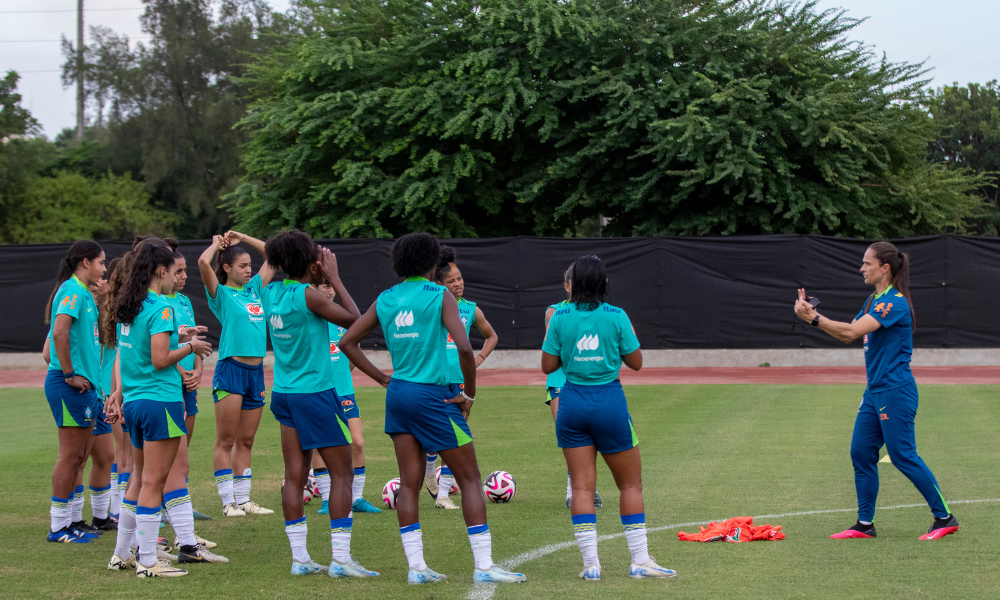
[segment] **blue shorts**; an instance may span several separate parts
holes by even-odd
[[[558,400],[560,396],[562,388],[558,387],[547,387],[547,398],[544,404],[550,405],[552,400]]]
[[[424,451],[432,454],[462,446],[472,441],[471,432],[457,404],[445,403],[444,400],[456,397],[460,392],[460,384],[440,385],[415,383],[392,378],[388,386],[386,394],[385,433],[391,435],[404,433],[413,435],[421,445]]]
[[[338,397],[345,419],[360,418],[360,411],[354,394],[340,396],[339,394]]]
[[[197,390],[193,391],[183,391],[183,397],[186,416],[193,416],[198,413],[197,398]]]
[[[105,421],[106,415],[103,409],[103,403],[101,403],[98,410],[95,420],[95,423],[93,431],[93,435],[97,436],[112,433],[112,426]]]
[[[66,383],[62,371],[48,370],[44,384],[45,394],[54,418],[58,427],[82,427],[89,428],[94,425],[94,420],[101,410],[102,404],[94,388],[84,392]]]
[[[312,393],[292,393],[272,392],[271,403],[271,411],[281,424],[296,430],[302,450],[340,446],[351,444],[351,436],[338,398],[334,389],[324,391]]]
[[[559,448],[569,448],[593,446],[602,454],[611,454],[631,449],[639,443],[628,410],[626,399],[620,383],[616,381],[607,384],[590,386],[576,385],[568,381],[562,389],[555,425]]]
[[[242,363],[231,358],[226,358],[216,363],[213,379],[213,397],[216,404],[220,399],[232,394],[242,395],[242,410],[251,410],[263,407],[265,403],[265,392],[263,364],[253,366]]]
[[[124,403],[123,410],[124,420],[128,425],[132,445],[136,448],[142,449],[144,441],[155,441],[183,436],[188,433],[185,425],[183,401],[171,401],[165,402],[148,399],[137,399]]]

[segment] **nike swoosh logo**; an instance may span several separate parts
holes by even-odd
[[[880,408],[879,411],[881,411],[885,409],[887,407],[883,406],[885,407]]]

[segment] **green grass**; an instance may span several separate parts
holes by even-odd
[[[148,582],[104,569],[115,542],[111,532],[92,544],[67,546],[46,543],[51,469],[56,453],[56,432],[41,389],[2,389],[0,395],[5,417],[0,428],[0,598],[304,598],[319,594],[350,598],[461,598],[471,589],[471,554],[460,512],[433,510],[430,497],[422,497],[422,523],[427,563],[451,577],[450,583],[416,588],[405,585],[406,566],[394,513],[356,515],[352,549],[359,562],[383,574],[375,581],[334,581],[324,576],[290,577],[290,555],[280,513],[279,491],[282,469],[277,424],[267,410],[255,445],[253,498],[279,515],[224,520],[212,476],[213,410],[204,392],[192,447],[190,487],[195,507],[216,520],[196,523],[200,535],[219,543],[217,551],[231,559],[230,564],[196,566],[186,578]],[[650,550],[660,563],[680,573],[669,581],[631,581],[626,575],[628,552],[622,537],[599,543],[605,579],[597,584],[577,580],[582,561],[574,546],[521,565],[527,584],[497,588],[495,598],[652,598],[666,595],[677,598],[991,598],[1000,596],[999,548],[996,540],[1000,502],[952,505],[963,526],[959,534],[934,543],[917,541],[932,520],[926,506],[877,512],[878,539],[833,541],[827,537],[854,522],[852,512],[768,518],[787,533],[786,541],[739,544],[701,544],[677,542],[675,529],[649,535]],[[862,389],[858,386],[643,386],[626,391],[643,455],[648,527],[737,516],[848,508],[856,505],[849,448],[853,420]],[[568,511],[564,508],[565,468],[542,389],[512,387],[482,389],[471,420],[482,472],[506,469],[518,478],[518,494],[510,504],[488,507],[496,561],[536,548],[573,539]],[[922,386],[917,430],[919,451],[936,475],[948,501],[999,498],[996,471],[1000,409],[995,386]],[[368,482],[365,497],[379,505],[381,485],[397,474],[389,438],[382,433],[382,389],[360,389],[359,401],[366,427]],[[918,492],[893,466],[883,464],[879,506],[922,503]],[[618,496],[606,467],[600,467],[598,483],[606,504],[598,514],[599,534],[619,533]],[[330,560],[328,521],[316,514],[318,503],[306,507],[310,528],[309,552],[319,561]]]

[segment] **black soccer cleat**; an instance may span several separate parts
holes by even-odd
[[[117,521],[110,517],[102,519],[94,517],[90,526],[99,531],[112,531],[117,530]]]

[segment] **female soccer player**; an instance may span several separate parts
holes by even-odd
[[[546,403],[550,406],[554,422],[557,418],[559,398],[562,388],[566,382],[566,376],[561,368],[548,374],[546,383],[547,393]],[[564,288],[567,294],[567,300],[548,306],[545,315],[545,327],[547,333],[550,320],[555,311],[568,303],[571,289],[571,280],[573,268],[572,264],[564,273]],[[565,503],[566,508],[571,508],[572,490],[571,478],[568,472]],[[595,508],[602,508],[602,499],[595,487],[593,500]]]
[[[916,451],[914,423],[918,405],[918,392],[910,367],[914,320],[909,285],[909,257],[889,242],[876,242],[866,250],[860,270],[866,283],[876,289],[851,323],[833,321],[819,314],[807,300],[804,289],[799,289],[795,309],[795,315],[847,344],[863,336],[867,377],[867,386],[856,418],[851,447],[859,509],[857,523],[845,531],[832,535],[833,539],[877,537],[873,520],[879,484],[878,469],[879,451],[884,444],[894,465],[915,485],[930,506],[935,521],[921,540],[935,540],[956,532],[959,524],[948,508],[934,476]]]
[[[354,472],[352,487],[352,512],[380,513],[383,512],[363,498],[363,491],[366,480],[363,430],[351,375],[351,371],[354,367],[339,349],[339,343],[347,328],[328,322],[330,360],[333,371],[334,388],[348,423],[351,436],[351,447]],[[328,502],[331,484],[329,474],[320,454],[315,453],[312,464],[317,483],[323,500],[322,505],[316,514],[328,514]],[[330,283],[321,283],[314,288],[332,303],[337,293]]]
[[[271,281],[275,270],[266,259],[258,273],[251,278],[251,262],[248,252],[235,244],[244,242],[263,255],[264,242],[230,230],[223,236],[214,236],[212,245],[199,257],[198,265],[208,298],[209,306],[222,325],[218,356],[213,379],[217,436],[213,459],[218,492],[223,504],[223,514],[230,517],[251,514],[273,514],[273,510],[263,508],[249,499],[252,478],[251,469],[251,450],[263,411],[265,388],[264,384],[263,359],[266,353],[266,336],[261,297],[264,287]],[[211,264],[218,254],[217,265],[214,270]]]
[[[457,301],[459,312],[467,336],[474,323],[485,339],[482,350],[476,357],[476,368],[479,368],[497,345],[498,335],[486,319],[483,312],[476,304],[464,299],[464,278],[456,263],[457,255],[453,247],[441,245],[441,254],[434,279],[449,290]],[[437,480],[434,467],[437,455],[429,454],[426,461],[425,482],[429,491],[436,496],[435,507],[445,509],[459,509],[449,497],[454,478],[447,464],[442,464],[440,486]],[[449,367],[449,384],[454,395],[458,396],[463,388],[464,380],[459,362],[457,347],[449,334],[446,344]]]
[[[175,315],[181,330],[197,326],[194,316],[194,310],[190,299],[180,292],[184,289],[187,279],[186,260],[183,254],[178,251],[179,245],[177,239],[167,238],[163,240],[174,253],[176,268],[175,281],[173,292],[165,297],[173,304]],[[198,410],[197,401],[197,391],[200,384],[203,371],[202,359],[196,355],[191,355],[184,358],[177,366],[182,378],[185,407],[185,420],[188,431],[187,438],[190,443]]]
[[[92,442],[95,420],[101,411],[101,402],[96,392],[100,377],[100,345],[97,325],[99,314],[98,306],[89,288],[101,280],[105,272],[105,253],[97,242],[82,240],[74,244],[60,264],[56,276],[57,282],[46,306],[45,321],[50,327],[50,361],[45,383],[45,393],[58,429],[59,451],[54,469],[50,529],[46,540],[61,543],[86,543],[97,535],[73,528],[70,503],[79,491],[82,500],[82,485],[76,486],[87,458],[88,445]]]
[[[643,364],[640,346],[625,311],[605,303],[608,286],[607,272],[601,258],[586,255],[573,263],[569,302],[555,311],[551,318],[542,351],[542,369],[547,375],[562,367],[567,380],[561,392],[559,409],[556,418],[556,434],[568,465],[573,487],[571,510],[575,536],[583,556],[584,570],[579,576],[586,580],[600,580],[601,572],[597,551],[596,518],[591,499],[596,488],[596,454],[600,452],[612,473],[620,492],[621,519],[632,558],[629,574],[631,578],[672,577],[676,572],[659,566],[648,552],[638,442],[618,376],[622,363],[637,372]]]
[[[99,323],[101,348],[101,385],[106,403],[120,383],[114,376],[114,367],[118,353],[116,340],[112,333],[115,328],[114,324],[108,322],[109,308],[122,281],[115,274],[121,261],[120,257],[107,262],[107,289],[104,301],[104,309],[101,314]],[[117,524],[121,505],[132,471],[132,447],[128,437],[127,427],[120,418],[111,424],[115,447],[115,455],[111,478],[112,498],[110,510],[112,517]]]
[[[303,510],[303,489],[315,448],[321,454],[330,474],[332,486],[329,507],[331,530],[332,561],[326,571],[330,577],[376,577],[378,573],[366,569],[351,557],[350,548],[352,526],[351,503],[352,468],[351,435],[339,399],[332,386],[334,378],[329,352],[328,322],[348,327],[360,316],[357,307],[340,280],[335,256],[328,250],[319,248],[308,235],[298,230],[282,231],[267,242],[266,255],[274,266],[283,270],[290,278],[266,286],[263,296],[264,313],[269,325],[275,360],[271,410],[280,424],[282,449],[285,465],[285,483],[282,493],[282,507],[293,558],[291,574],[301,575],[319,572],[323,567],[311,559],[306,549],[307,528]],[[342,305],[335,305],[311,286],[328,281],[341,299]]]
[[[120,516],[116,548],[108,566],[109,570],[122,570],[134,566],[128,550],[134,532],[138,540],[138,558],[134,565],[138,578],[185,576],[186,570],[174,568],[169,561],[157,559],[161,501],[169,471],[175,460],[182,437],[186,437],[181,379],[174,365],[190,353],[206,356],[211,352],[211,345],[195,336],[195,330],[189,329],[178,338],[177,343],[189,342],[184,346],[172,349],[171,338],[177,330],[172,305],[162,297],[172,292],[176,267],[173,251],[161,243],[141,243],[121,265],[123,284],[111,302],[109,318],[119,326],[115,333],[119,350],[116,372],[120,375],[121,389],[116,389],[109,401],[106,411],[110,420],[123,416],[128,426],[133,447],[134,467],[132,483],[127,489]]]
[[[416,584],[444,581],[446,577],[429,569],[424,561],[419,518],[419,491],[423,478],[427,453],[440,453],[464,490],[478,490],[482,483],[467,418],[475,396],[475,358],[459,314],[457,302],[445,288],[432,282],[440,256],[440,246],[435,238],[425,233],[403,235],[393,243],[390,252],[393,269],[404,281],[383,292],[365,314],[349,328],[341,341],[341,349],[359,369],[387,388],[385,432],[392,437],[401,479],[397,507],[401,537],[409,566],[408,583]],[[525,575],[504,571],[492,562],[490,533],[486,518],[485,501],[481,493],[467,493],[462,504],[475,564],[473,581],[477,583],[522,582]],[[393,362],[394,372],[391,378],[375,367],[359,348],[359,343],[380,324]],[[448,384],[448,359],[445,345],[440,342],[449,334],[455,342],[466,388],[455,396]]]

